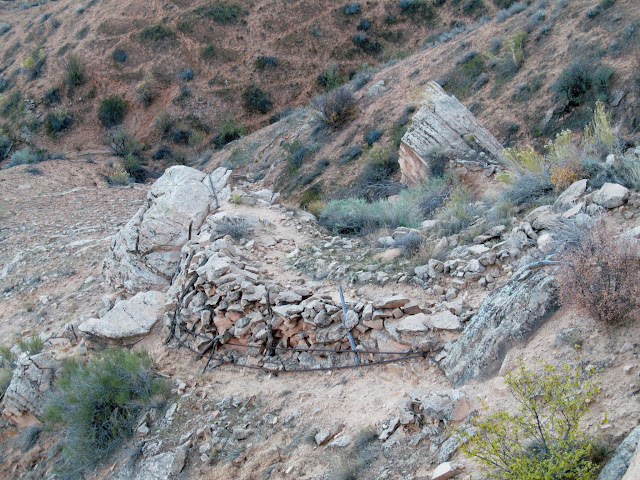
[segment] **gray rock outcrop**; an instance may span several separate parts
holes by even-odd
[[[637,448],[640,441],[640,426],[638,426],[629,434],[616,450],[613,456],[598,475],[598,480],[620,480],[624,477],[628,470]],[[634,478],[638,477],[630,477]]]
[[[25,427],[39,423],[38,417],[42,415],[53,385],[55,371],[57,366],[53,360],[51,352],[45,352],[30,356],[23,356],[19,361],[14,371],[12,380],[4,395],[4,406],[3,415],[11,422],[21,427]]]
[[[498,161],[502,155],[503,148],[493,135],[480,124],[469,110],[453,96],[449,95],[436,82],[430,82],[427,86],[425,92],[425,99],[420,109],[414,114],[411,125],[401,140],[399,161],[402,173],[403,181],[411,185],[421,184],[430,174],[430,168],[429,153],[434,150],[442,150],[460,153],[466,153],[473,149],[485,154],[487,161]]]
[[[224,197],[229,191],[230,170],[220,168],[208,175],[193,168],[182,166],[168,168],[161,178],[154,184],[147,197],[145,204],[127,224],[114,237],[111,248],[104,262],[104,274],[108,282],[117,288],[123,287],[130,293],[164,288],[168,284],[176,268],[182,247],[191,237],[196,235],[200,227],[215,206],[213,187],[218,197]]]
[[[499,371],[502,362],[509,349],[516,344],[526,341],[558,309],[557,292],[554,279],[544,268],[533,272],[528,270],[514,276],[511,281],[490,294],[473,317],[441,365],[446,375],[454,385],[460,385],[472,379],[486,377]]]
[[[92,318],[79,325],[78,330],[91,338],[96,338],[100,340],[122,342],[133,341],[149,333],[165,311],[165,294],[157,291],[140,292],[129,299],[118,303],[101,318]]]

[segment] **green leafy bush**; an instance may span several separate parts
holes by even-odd
[[[552,87],[555,93],[570,106],[577,106],[592,98],[604,101],[608,99],[611,78],[614,73],[614,69],[595,62],[591,62],[583,60],[577,60],[569,67],[563,70]]]
[[[436,15],[433,5],[429,2],[422,0],[400,0],[398,3],[400,10],[403,14],[413,18],[423,20],[429,22],[435,19]]]
[[[0,399],[2,398],[5,392],[9,386],[11,382],[12,376],[12,371],[8,369],[4,368],[0,368]]]
[[[225,146],[225,145],[242,137],[245,133],[246,129],[240,124],[231,118],[227,118],[221,122],[217,132],[212,139],[211,142],[217,150]]]
[[[317,80],[318,85],[323,88],[327,92],[339,87],[346,82],[348,78],[344,75],[341,74],[337,66],[334,65],[326,69],[325,71],[318,75]]]
[[[201,57],[206,60],[208,60],[214,58],[217,50],[215,45],[212,43],[210,43],[205,46],[201,52]]]
[[[144,148],[144,144],[131,135],[125,127],[120,126],[110,130],[106,136],[106,142],[115,155],[123,158],[129,155],[140,156]]]
[[[56,392],[46,409],[45,418],[48,425],[62,430],[64,445],[62,453],[64,461],[63,470],[68,478],[78,477],[89,471],[102,459],[111,453],[125,440],[131,436],[139,415],[152,405],[154,397],[165,394],[164,383],[153,376],[151,359],[146,353],[123,350],[109,350],[85,364],[72,359],[66,362],[56,383]]]
[[[104,127],[109,128],[120,124],[124,121],[128,108],[126,101],[120,95],[113,95],[106,98],[101,101],[98,112],[98,117]]]
[[[275,57],[265,56],[259,56],[254,62],[255,68],[261,71],[263,71],[268,68],[273,68],[277,67],[278,63],[277,59]]]
[[[517,404],[517,411],[514,415],[506,411],[500,411],[484,417],[477,417],[472,422],[473,431],[459,429],[456,433],[466,454],[478,460],[484,466],[488,477],[508,480],[535,480],[568,479],[596,480],[597,466],[593,460],[594,445],[579,428],[579,422],[588,409],[590,403],[599,390],[592,377],[592,373],[568,367],[558,368],[545,363],[541,372],[529,371],[522,367],[506,376],[504,381]]]
[[[242,95],[244,108],[249,112],[263,114],[268,113],[273,107],[269,92],[263,90],[258,86],[253,84],[246,88]]]
[[[72,117],[67,113],[63,111],[59,110],[54,112],[50,112],[46,117],[44,123],[45,130],[48,135],[54,136],[63,131],[67,130],[72,124]]]

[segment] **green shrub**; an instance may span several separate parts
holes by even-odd
[[[54,136],[63,131],[68,130],[72,123],[72,117],[68,113],[58,110],[60,111],[50,112],[45,118],[44,125],[46,133],[51,136]]]
[[[264,91],[258,86],[253,84],[246,88],[242,95],[244,108],[249,112],[263,114],[268,113],[273,107],[269,92]]]
[[[13,114],[19,111],[21,104],[21,96],[20,92],[16,90],[12,92],[6,96],[0,97],[0,113],[5,117],[9,117]]]
[[[62,431],[64,445],[62,453],[64,461],[63,470],[67,477],[79,477],[90,470],[102,459],[114,451],[121,443],[132,435],[139,415],[152,404],[154,397],[164,393],[163,382],[154,378],[151,359],[147,353],[122,350],[108,350],[84,365],[73,359],[66,362],[55,385],[56,391],[52,400],[47,406],[45,416],[47,424]]]
[[[101,101],[98,112],[98,117],[104,127],[109,128],[120,124],[123,122],[128,110],[127,102],[119,95],[113,95],[106,98]]]
[[[340,87],[320,96],[316,97],[312,100],[312,106],[316,113],[318,119],[323,123],[336,129],[341,127],[356,116],[357,112],[357,104],[352,92],[348,87]]]
[[[464,99],[473,93],[473,88],[476,81],[481,74],[484,73],[485,63],[484,58],[475,51],[471,51],[460,59],[446,77],[446,83],[444,87],[446,91],[454,95],[459,99]]]
[[[148,77],[136,84],[135,91],[139,98],[141,103],[145,106],[149,106],[152,102],[156,95],[155,85],[152,77]]]
[[[175,126],[175,119],[169,114],[165,112],[159,115],[155,122],[155,127],[159,130],[162,137],[164,138],[168,138],[170,137]]]
[[[236,2],[228,2],[216,0],[202,7],[198,8],[195,12],[209,18],[215,22],[222,24],[236,23],[241,18],[247,14],[241,4]]]
[[[44,348],[44,343],[39,335],[33,335],[25,339],[19,340],[17,344],[21,351],[30,355],[35,355],[41,352]]]
[[[63,61],[63,66],[66,72],[66,84],[71,91],[75,88],[80,86],[86,83],[86,73],[84,64],[76,55],[70,55]]]
[[[484,417],[477,417],[472,421],[474,433],[467,430],[456,430],[464,453],[476,459],[483,465],[488,477],[509,480],[533,480],[566,479],[596,480],[597,466],[592,460],[593,444],[579,428],[579,423],[599,389],[591,377],[591,373],[569,367],[557,368],[545,363],[541,372],[526,371],[524,366],[506,376],[504,381],[517,404],[516,414],[500,411]]]
[[[29,147],[25,147],[22,149],[17,151],[11,155],[10,159],[9,166],[14,166],[24,164],[30,164],[37,163],[48,160],[49,156],[47,149],[37,149],[33,150]]]
[[[22,62],[21,66],[23,71],[27,76],[29,80],[33,80],[37,78],[41,75],[43,69],[46,62],[46,51],[42,48],[34,50],[34,52]]]
[[[480,212],[479,208],[475,205],[470,191],[463,187],[457,187],[450,192],[447,199],[437,212],[436,218],[440,221],[438,223],[440,232],[444,236],[454,235],[462,231],[471,225],[476,219]]]
[[[120,126],[110,130],[106,136],[106,141],[111,150],[116,156],[124,158],[128,155],[132,155],[139,158],[144,148],[144,144],[131,135],[125,127]]]
[[[570,106],[577,106],[594,97],[599,100],[606,101],[609,94],[610,81],[615,69],[594,62],[590,62],[583,60],[578,60],[569,67],[563,70],[552,87],[555,93]]]
[[[44,98],[44,103],[46,107],[50,107],[54,105],[62,102],[59,88],[54,87],[46,91]]]
[[[409,16],[410,18],[423,20],[428,22],[432,21],[436,18],[436,14],[432,4],[429,2],[422,0],[400,0],[398,3],[400,10],[403,14]]]
[[[216,54],[216,48],[214,44],[212,43],[208,43],[203,49],[201,53],[201,57],[206,60],[208,60],[214,58]]]
[[[273,68],[277,67],[278,63],[277,59],[275,57],[265,56],[259,56],[254,62],[255,68],[261,71],[263,71],[268,68]]]
[[[227,144],[240,138],[245,134],[246,130],[243,126],[231,118],[227,118],[221,122],[217,132],[212,139],[211,142],[217,150],[223,147]]]
[[[12,139],[7,135],[0,135],[0,160],[4,159],[4,157],[8,154],[11,147],[12,147],[13,143]]]
[[[172,40],[176,38],[175,32],[168,27],[162,24],[158,24],[153,26],[144,28],[140,33],[140,41],[150,41],[157,42],[165,39]]]
[[[14,368],[17,358],[15,354],[11,350],[8,346],[0,345],[0,356],[2,360],[0,364],[2,367],[10,370]]]
[[[347,81],[347,77],[341,74],[337,66],[334,65],[326,69],[325,71],[318,75],[317,80],[318,85],[323,88],[327,92],[339,87]]]

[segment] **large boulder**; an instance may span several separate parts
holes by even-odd
[[[616,450],[613,456],[601,471],[598,476],[598,480],[619,480],[628,478],[624,475],[630,473],[628,471],[633,459],[640,440],[640,425],[629,434]],[[636,479],[640,477],[632,475],[628,479]],[[640,473],[636,471],[636,474]]]
[[[105,259],[103,271],[108,282],[117,288],[125,288],[129,293],[163,288],[168,284],[176,268],[182,247],[190,238],[194,237],[209,214],[215,207],[214,191],[219,198],[228,188],[231,171],[223,168],[208,174],[186,166],[176,166],[167,169],[163,175],[153,186],[148,195],[145,203],[129,222],[114,236],[111,248]]]
[[[460,385],[472,379],[486,377],[498,372],[506,354],[511,347],[530,338],[558,308],[557,290],[554,277],[542,268],[532,272],[525,269],[504,286],[492,292],[484,301],[446,357],[440,364],[449,380],[455,385]]]
[[[593,196],[593,202],[605,208],[611,209],[620,206],[627,201],[630,195],[630,190],[621,185],[613,183],[605,183]]]
[[[113,343],[126,343],[134,341],[149,333],[165,311],[165,294],[157,291],[140,292],[129,299],[118,303],[101,318],[92,318],[79,325],[78,330],[90,338]]]
[[[487,161],[497,161],[502,157],[503,148],[499,142],[479,123],[471,112],[453,96],[449,95],[436,82],[430,82],[427,86],[425,92],[425,99],[421,107],[414,115],[410,126],[402,139],[399,159],[403,180],[410,185],[416,185],[422,183],[430,174],[431,166],[429,158],[429,153],[434,150],[452,151],[458,153],[466,153],[472,149],[485,153]]]
[[[34,425],[39,423],[38,417],[42,415],[53,385],[54,377],[57,365],[54,361],[50,352],[45,352],[30,356],[25,355],[21,357],[14,371],[12,380],[4,395],[4,406],[3,415],[10,421],[20,427]]]

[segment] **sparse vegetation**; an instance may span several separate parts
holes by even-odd
[[[278,66],[278,62],[275,57],[267,56],[259,56],[254,62],[255,68],[261,71],[270,68],[274,68]]]
[[[582,230],[582,237],[578,245],[572,248],[566,248],[563,252],[563,265],[558,276],[558,284],[561,301],[566,305],[571,305],[585,311],[599,321],[613,323],[632,317],[634,310],[640,306],[640,272],[637,267],[639,259],[635,240],[618,234],[601,221],[595,228]]]
[[[361,12],[361,8],[360,4],[356,2],[353,2],[348,4],[343,7],[343,11],[345,15],[355,15],[360,13]]]
[[[540,480],[560,478],[572,478],[584,480],[595,480],[598,466],[593,460],[594,444],[579,428],[579,423],[599,389],[592,377],[593,372],[571,368],[567,365],[560,368],[545,363],[541,372],[527,371],[524,366],[505,376],[505,383],[517,403],[517,411],[514,415],[506,411],[499,411],[484,417],[476,417],[472,422],[473,430],[457,429],[463,452],[481,462],[490,477],[512,480]]]
[[[106,142],[115,156],[123,158],[129,155],[133,155],[137,157],[141,156],[141,153],[145,146],[141,142],[131,135],[125,127],[119,126],[109,130],[106,136]]]
[[[66,84],[70,91],[72,91],[76,88],[86,83],[86,70],[83,62],[76,55],[68,55],[64,61],[63,64],[66,74]]]
[[[64,461],[61,467],[66,477],[79,477],[89,471],[101,460],[110,454],[125,440],[131,436],[139,416],[144,410],[153,406],[154,398],[161,398],[165,391],[161,380],[154,378],[151,359],[146,353],[121,350],[108,350],[85,364],[72,360],[66,361],[56,385],[56,393],[46,409],[45,417],[47,424],[62,431],[64,444],[62,454]]]
[[[236,23],[241,18],[247,14],[240,3],[221,1],[216,0],[204,6],[199,8],[195,11],[196,13],[207,17],[217,23],[224,24],[229,24]]]
[[[145,41],[158,42],[162,40],[174,40],[176,37],[176,33],[168,27],[161,24],[156,25],[144,28],[140,33],[140,40]]]
[[[26,74],[29,80],[33,80],[37,78],[41,75],[43,69],[46,62],[46,53],[44,49],[41,48],[36,50],[22,62],[22,69]]]
[[[424,0],[399,0],[398,5],[402,14],[406,15],[413,19],[417,19],[428,22],[433,21],[436,17],[435,9],[433,7],[431,3]]]
[[[352,92],[348,87],[340,87],[320,96],[316,97],[312,100],[312,106],[317,114],[317,118],[323,123],[336,129],[341,127],[356,116],[357,110],[357,104]]]
[[[347,81],[347,77],[341,74],[337,66],[334,65],[326,69],[325,71],[318,75],[317,80],[318,85],[324,89],[327,92],[339,87]]]
[[[25,339],[20,339],[17,344],[17,345],[20,350],[28,355],[35,355],[41,352],[44,348],[44,342],[39,335],[33,335]]]
[[[463,56],[461,59],[456,62],[456,66],[452,69],[446,77],[446,82],[442,85],[445,90],[460,99],[465,99],[473,93],[475,84],[481,74],[484,73],[485,63],[484,58],[475,51],[471,51]]]
[[[273,104],[270,98],[270,94],[254,84],[253,84],[246,88],[242,95],[243,101],[243,105],[246,111],[253,113],[265,114],[272,110]]]
[[[98,112],[98,117],[104,127],[109,128],[120,124],[124,121],[128,108],[126,101],[120,95],[113,95],[106,98],[101,101]]]
[[[114,61],[118,63],[122,63],[126,62],[127,59],[127,55],[125,51],[121,49],[115,49],[112,54],[112,57]]]
[[[135,91],[141,103],[146,107],[150,105],[153,101],[156,95],[155,85],[152,77],[148,77],[136,84]]]
[[[216,234],[221,237],[229,234],[234,239],[238,240],[242,238],[248,238],[252,233],[252,228],[250,223],[246,219],[237,217],[225,217],[222,221],[216,224]]]

